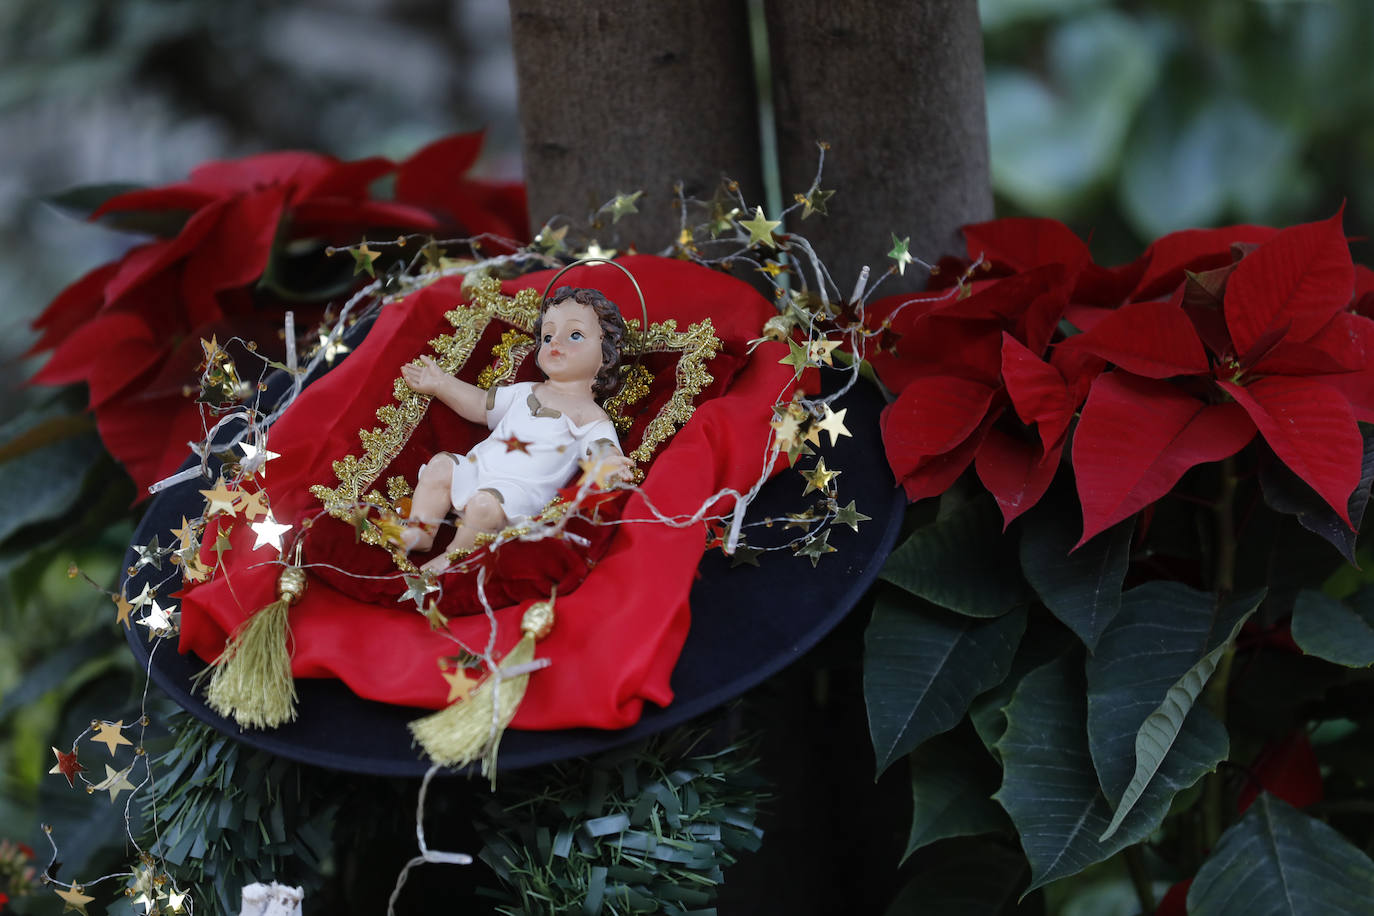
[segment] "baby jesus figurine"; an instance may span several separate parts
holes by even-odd
[[[445,373],[428,355],[402,368],[403,379],[414,391],[435,397],[468,421],[487,424],[493,433],[461,457],[442,451],[421,468],[401,544],[407,552],[431,548],[438,529],[451,512],[457,512],[457,531],[442,553],[423,567],[437,574],[448,565],[448,553],[472,551],[479,533],[498,533],[516,520],[538,514],[585,461],[597,479],[628,477],[634,463],[622,454],[613,422],[599,404],[620,389],[618,370],[626,327],[617,306],[596,290],[561,287],[542,303],[535,323],[536,363],[547,379],[537,383],[523,382],[484,390]]]

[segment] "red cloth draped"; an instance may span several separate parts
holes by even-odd
[[[663,514],[691,514],[720,489],[746,490],[757,480],[766,459],[772,403],[790,393],[793,369],[777,362],[787,349],[779,343],[764,344],[745,362],[744,348],[775,310],[751,288],[736,279],[689,263],[651,256],[621,258],[645,292],[651,323],[675,318],[680,329],[709,317],[722,343],[742,364],[725,391],[698,405],[690,421],[657,453],[639,492],[623,499],[622,518],[597,565],[573,593],[558,595],[556,626],[536,651],[553,664],[533,676],[512,726],[531,729],[578,727],[621,728],[637,722],[644,700],[666,706],[672,699],[669,678],[691,623],[688,595],[705,542],[703,523],[677,527],[653,522],[645,497]],[[310,485],[336,486],[331,463],[347,454],[362,454],[357,431],[377,427],[376,408],[387,401],[401,365],[427,349],[428,340],[451,329],[442,316],[461,299],[457,280],[444,280],[383,309],[371,333],[342,366],[308,387],[270,430],[270,448],[282,456],[268,463],[263,483],[278,521],[296,523],[321,511]],[[435,661],[459,648],[405,603],[370,603],[332,587],[313,574],[304,598],[290,611],[296,677],[339,677],[359,696],[389,703],[435,708],[446,706],[449,688]],[[230,549],[213,580],[182,592],[181,649],[213,660],[236,625],[274,598],[279,566],[272,548],[253,550],[254,533],[241,518],[232,524]],[[581,267],[560,277],[560,285],[596,286],[619,304],[627,318],[637,317],[638,298],[620,270],[602,265]],[[499,659],[519,638],[519,620],[529,600],[496,610],[495,653]],[[479,651],[487,646],[491,628],[485,615],[452,618],[447,629],[465,645]],[[543,290],[552,273],[541,271],[504,284],[508,296],[524,286]],[[207,535],[205,557],[215,558]],[[728,497],[717,509],[734,508]]]

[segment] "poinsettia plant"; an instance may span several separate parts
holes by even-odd
[[[1374,362],[1374,272],[1353,264],[1339,215],[1281,230],[1252,226],[1175,233],[1155,241],[1135,262],[1111,268],[1094,264],[1086,244],[1053,220],[1009,219],[967,227],[968,259],[944,263],[927,293],[873,302],[868,315],[880,347],[869,359],[896,396],[881,420],[889,463],[913,503],[913,532],[888,560],[866,641],[865,690],[879,772],[905,759],[915,803],[907,854],[935,862],[939,841],[991,863],[981,887],[992,912],[1011,911],[1017,898],[1109,860],[1121,860],[1145,912],[1242,913],[1260,897],[1293,901],[1271,912],[1336,912],[1374,887],[1374,864],[1367,855],[1371,790],[1357,760],[1370,741],[1367,712],[1374,693],[1374,588],[1355,564],[1367,555],[1357,540],[1374,473]]]
[[[287,309],[297,312],[297,329],[307,334],[329,304],[365,281],[349,257],[329,258],[332,245],[352,245],[367,237],[393,239],[403,232],[487,238],[489,250],[528,241],[524,189],[520,184],[467,178],[481,148],[481,133],[454,135],[429,144],[399,164],[379,156],[349,162],[310,152],[274,152],[198,165],[185,182],[154,188],[105,185],[71,190],[55,200],[117,227],[154,236],[117,259],[94,269],[61,292],[34,322],[41,334],[31,352],[54,351],[32,381],[43,386],[85,382],[103,444],[132,476],[140,491],[176,470],[187,453],[186,444],[205,437],[200,409],[185,384],[206,354],[201,341],[239,337],[261,343],[278,360],[284,354],[279,339]],[[395,178],[392,199],[376,197],[373,186],[385,178]],[[303,337],[302,346],[320,343]]]

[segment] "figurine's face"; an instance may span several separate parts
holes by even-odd
[[[595,378],[602,365],[602,331],[595,312],[590,306],[569,299],[549,307],[545,313],[540,330],[541,340],[536,363],[550,379],[556,381],[570,381]]]

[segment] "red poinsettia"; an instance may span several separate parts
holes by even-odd
[[[1351,312],[1355,273],[1338,216],[1281,231],[1256,247],[1238,246],[1233,263],[1186,278],[1168,298],[1128,303],[1060,346],[1101,357],[1116,368],[1096,379],[1084,408],[1074,444],[1073,463],[1084,514],[1084,540],[1165,495],[1189,467],[1233,455],[1259,433],[1280,460],[1313,488],[1348,525],[1348,501],[1359,480],[1363,447],[1356,420],[1374,410],[1367,383],[1374,346],[1374,321]]]
[[[1267,743],[1253,762],[1246,782],[1237,795],[1237,813],[1245,812],[1263,790],[1298,808],[1303,808],[1321,801],[1324,795],[1321,771],[1314,749],[1306,732],[1300,729],[1279,739]]]
[[[1071,418],[1100,362],[1075,356],[1043,360],[1064,310],[1077,294],[1089,263],[1086,246],[1061,224],[1047,220],[1007,220],[967,228],[970,257],[983,256],[986,270],[961,293],[955,288],[918,298],[890,297],[873,303],[869,316],[896,337],[895,343],[869,356],[879,374],[900,396],[883,412],[882,431],[890,465],[912,501],[944,491],[971,463],[996,498],[1008,523],[1040,499],[1055,474]],[[1010,411],[1017,420],[999,422]]]
[[[982,258],[983,267],[962,291],[956,286],[915,299],[893,297],[874,303],[870,313],[886,332],[887,347],[870,360],[898,397],[883,415],[883,436],[890,464],[911,500],[938,494],[971,465],[996,498],[1007,523],[1036,503],[1050,484],[1069,440],[1071,421],[1082,408],[1072,445],[1072,462],[1084,515],[1084,540],[1161,498],[1194,465],[1233,456],[1259,433],[1276,455],[1350,524],[1346,504],[1360,477],[1361,442],[1356,420],[1374,419],[1374,321],[1374,275],[1352,265],[1338,215],[1329,220],[1280,231],[1252,226],[1178,232],[1158,240],[1134,263],[1111,269],[1090,263],[1085,245],[1060,224],[1045,220],[1001,220],[966,229],[970,259]]]
[[[469,135],[436,142],[399,166],[381,156],[350,162],[307,152],[278,152],[203,164],[183,183],[120,194],[104,202],[92,215],[158,213],[179,225],[171,235],[135,247],[118,260],[94,269],[62,292],[34,322],[41,335],[33,350],[55,352],[33,381],[39,384],[86,383],[102,439],[142,488],[171,473],[186,455],[186,443],[204,436],[198,409],[184,391],[202,357],[201,338],[241,336],[266,342],[275,341],[285,308],[308,309],[342,290],[335,278],[326,292],[317,282],[295,290],[282,274],[296,268],[302,250],[322,258],[328,244],[353,244],[373,232],[461,230],[510,234],[523,227],[510,215],[523,206],[522,191],[463,179],[481,136]],[[369,190],[374,181],[394,171],[406,191],[404,201],[376,200]],[[440,182],[440,162],[450,154],[458,157]],[[424,190],[434,183],[432,199]]]

